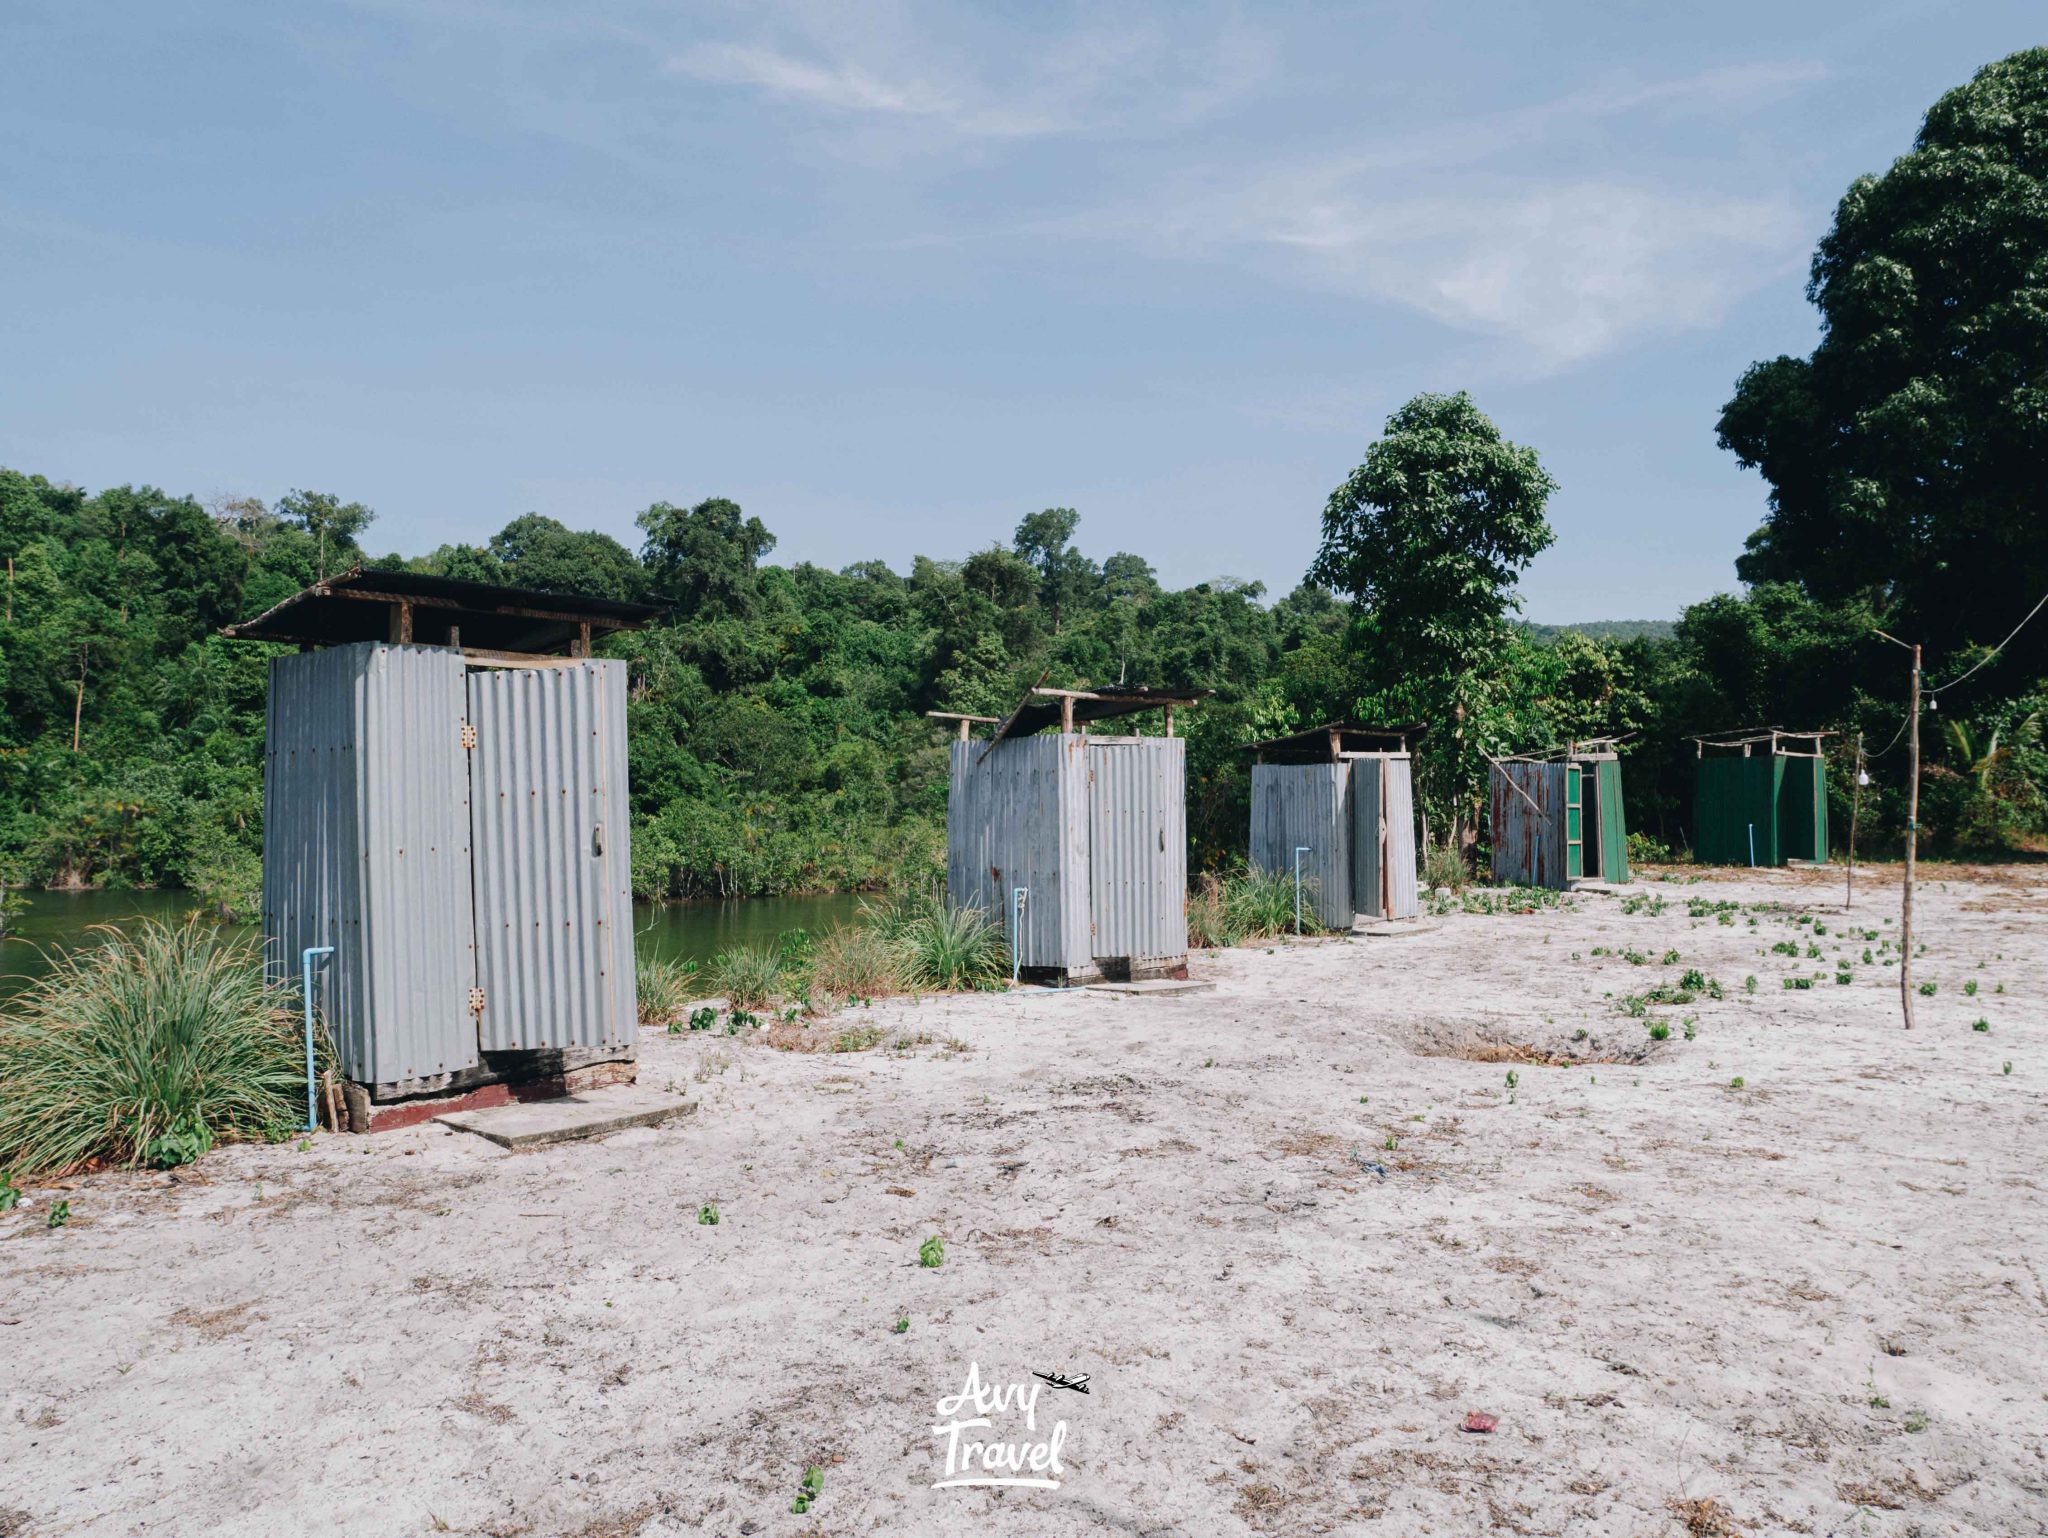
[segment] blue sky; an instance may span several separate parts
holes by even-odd
[[[955,556],[1007,536],[1025,511],[1071,504],[1090,554],[1136,549],[1175,584],[1228,575],[1285,592],[1312,557],[1323,499],[1409,394],[1462,387],[1553,470],[1558,543],[1528,574],[1525,610],[1543,621],[1662,616],[1733,583],[1732,560],[1763,509],[1762,486],[1713,445],[1715,414],[1749,361],[1813,344],[1804,265],[1848,179],[1902,153],[1932,99],[1992,58],[2045,40],[2039,4],[1406,5],[702,4],[490,0],[88,5],[9,0],[0,24],[0,462],[88,486],[145,481],[203,497],[330,489],[378,509],[371,546],[420,552],[535,510],[636,542],[631,517],[650,501],[733,495],[778,534],[780,561]]]

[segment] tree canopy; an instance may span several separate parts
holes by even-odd
[[[2048,48],[2034,48],[1987,66],[1931,107],[1911,148],[1881,175],[1860,177],[1848,188],[1813,259],[1807,294],[1820,311],[1823,337],[1809,358],[1780,357],[1755,365],[1741,378],[1719,421],[1719,439],[1770,486],[1769,514],[1737,564],[1745,582],[1794,584],[1821,602],[1866,601],[1905,633],[1956,659],[1998,640],[2048,587],[2048,189]],[[2010,664],[2021,679],[2048,666],[2048,626],[2023,637]]]

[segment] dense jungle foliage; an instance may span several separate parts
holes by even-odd
[[[656,505],[639,514],[640,549],[528,512],[487,541],[410,556],[371,554],[372,511],[321,492],[211,505],[143,486],[87,491],[0,470],[0,554],[8,562],[0,635],[0,884],[184,885],[240,909],[254,889],[259,836],[265,646],[225,642],[215,631],[355,562],[667,604],[665,622],[606,644],[631,662],[635,882],[644,896],[730,895],[885,885],[936,868],[943,839],[947,731],[922,716],[931,707],[1000,715],[1043,672],[1061,686],[1127,682],[1215,691],[1185,723],[1193,863],[1214,868],[1243,849],[1249,784],[1240,744],[1345,715],[1429,720],[1421,790],[1433,837],[1476,853],[1486,757],[1583,735],[1634,731],[1626,769],[1631,826],[1677,850],[1688,842],[1693,753],[1685,734],[1767,724],[1832,728],[1837,837],[1846,832],[1855,738],[1865,733],[1873,782],[1861,809],[1866,848],[1895,841],[1903,817],[1905,658],[1874,627],[1924,640],[1938,709],[1928,718],[1922,821],[1937,851],[2038,847],[2048,827],[2042,712],[2048,705],[2048,615],[1992,655],[2048,584],[2048,49],[1995,63],[1935,104],[1909,154],[1848,190],[1812,265],[1824,336],[1812,356],[1761,362],[1742,377],[1718,424],[1721,442],[1767,482],[1770,508],[1737,566],[1746,587],[1691,606],[1675,621],[1536,628],[1516,621],[1514,579],[1555,538],[1544,513],[1553,485],[1533,449],[1507,442],[1466,396],[1421,396],[1398,411],[1322,511],[1323,545],[1309,577],[1283,597],[1229,578],[1168,590],[1141,553],[1084,554],[1074,509],[1037,510],[985,548],[837,570],[768,563],[775,536],[729,500]]]

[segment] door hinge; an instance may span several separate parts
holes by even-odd
[[[477,743],[477,734],[475,726],[471,723],[463,722],[460,729],[460,736],[461,744],[464,750],[473,750]]]
[[[469,1012],[475,1015],[481,1015],[485,1009],[485,991],[480,987],[472,987],[469,991],[468,999],[469,1003]]]

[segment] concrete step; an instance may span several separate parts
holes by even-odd
[[[605,1136],[628,1128],[654,1125],[695,1110],[698,1103],[635,1085],[615,1085],[557,1098],[453,1112],[434,1118],[440,1124],[476,1134],[500,1146],[515,1151],[581,1139]]]
[[[1086,991],[1125,995],[1150,996],[1167,996],[1212,991],[1216,984],[1207,981],[1163,978],[1120,982],[1103,982],[1086,985]]]

